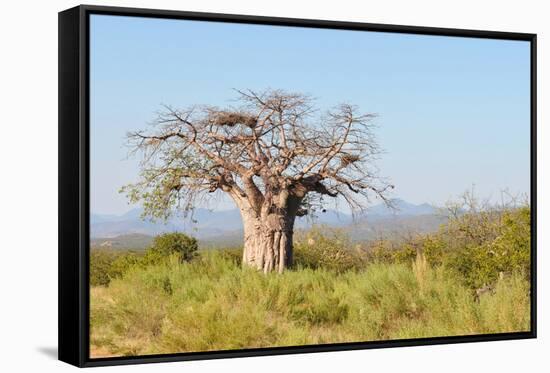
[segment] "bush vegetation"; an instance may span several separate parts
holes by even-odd
[[[108,285],[110,281],[113,276],[112,267],[113,263],[118,255],[113,251],[105,249],[93,249],[90,253],[90,273],[89,278],[90,282],[90,286]],[[125,256],[130,254],[128,252]]]
[[[197,255],[198,247],[197,239],[182,233],[174,232],[159,235],[155,237],[151,246],[141,253],[133,251],[128,251],[101,249],[97,249],[91,250],[90,259],[90,286],[104,285],[108,285],[112,279],[119,278],[132,267],[138,267],[143,268],[163,262],[168,257],[175,256],[181,262],[192,260]]]
[[[414,265],[398,264],[371,264],[366,272],[349,271],[341,274],[325,269],[306,269],[266,275],[239,267],[218,252],[208,252],[193,262],[181,264],[174,256],[163,263],[144,268],[135,267],[122,278],[113,280],[108,287],[92,287],[91,306],[91,350],[98,349],[109,355],[131,355],[326,343],[521,331],[529,329],[529,283],[524,277],[514,274],[497,281],[494,293],[484,295],[477,301],[461,281],[441,267],[433,268],[419,260]]]
[[[331,228],[326,227],[314,227],[308,231],[298,233],[294,245],[294,259],[296,267],[302,268],[317,269],[322,268],[340,273],[352,270],[359,270],[365,266],[366,262],[366,258],[360,251],[359,247],[354,247],[349,239],[343,230]]]
[[[151,247],[146,254],[154,258],[162,258],[174,254],[178,256],[181,262],[186,261],[190,261],[196,255],[198,248],[198,244],[196,239],[185,234],[175,232],[177,233],[166,233],[155,237]],[[157,259],[152,259],[153,263],[159,260]]]
[[[146,354],[376,340],[526,331],[530,326],[530,208],[522,208],[472,210],[456,213],[436,233],[412,236],[400,241],[380,240],[361,245],[350,241],[343,230],[320,228],[295,234],[295,268],[282,274],[264,274],[241,267],[242,248],[196,252],[196,240],[169,240],[186,244],[190,255],[183,255],[180,249],[161,249],[160,239],[144,254],[114,254],[102,251],[92,251],[91,268],[91,345],[94,356]]]

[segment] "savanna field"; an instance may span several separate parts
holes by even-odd
[[[527,331],[530,327],[530,208],[522,207],[478,211],[453,215],[436,233],[414,234],[402,239],[382,239],[365,243],[350,242],[345,231],[321,227],[295,234],[293,268],[281,274],[271,273],[266,274],[240,266],[241,249],[197,250],[197,241],[181,234],[159,236],[145,252],[91,249],[91,325],[90,348],[92,357],[118,356],[316,344]]]

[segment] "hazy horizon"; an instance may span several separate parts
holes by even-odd
[[[115,213],[117,214],[99,212],[91,210],[90,213],[96,215],[106,215],[121,216],[133,211],[140,210],[143,208],[137,205],[133,205],[126,210],[120,213]],[[216,212],[217,211],[230,211],[238,209],[236,205],[230,206],[232,205],[228,204],[221,208],[215,208],[217,207],[212,208],[199,206],[198,208],[202,208]],[[423,203],[415,204],[413,205],[422,205],[427,204],[434,207],[444,207],[431,204],[427,202]],[[400,200],[407,203],[412,203],[399,198],[394,198],[395,201]],[[347,214],[348,213],[341,210],[343,209],[338,209],[338,213],[339,212],[343,214]],[[372,204],[371,207],[384,204],[381,202],[378,204]],[[329,208],[329,210],[335,210],[337,209]]]
[[[125,133],[130,130],[144,129],[164,103],[183,108],[195,104],[230,105],[235,95],[233,89],[257,89],[276,88],[312,94],[323,111],[343,101],[358,105],[362,112],[378,113],[376,135],[385,152],[377,164],[381,174],[397,187],[392,197],[416,204],[426,203],[441,205],[474,186],[479,198],[499,199],[501,189],[507,189],[512,193],[530,193],[530,51],[528,42],[500,40],[252,25],[129,17],[92,15],[90,43],[90,146],[90,205],[92,213],[121,215],[135,207],[127,204],[126,197],[118,192],[121,186],[137,180],[139,158],[126,159]],[[219,196],[216,204],[205,206],[225,210],[232,208],[232,201]]]

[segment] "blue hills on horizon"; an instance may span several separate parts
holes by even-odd
[[[193,235],[200,240],[221,239],[228,237],[242,236],[242,223],[239,211],[235,209],[225,210],[212,210],[204,208],[195,209],[192,218],[177,216],[169,218],[167,222],[159,221],[154,222],[141,218],[142,208],[135,208],[121,215],[91,214],[90,219],[90,231],[92,239],[107,238],[133,234],[153,236],[164,232],[175,231],[185,232]],[[318,212],[314,218],[308,216],[299,218],[296,223],[297,229],[310,227],[314,224],[322,224],[339,227],[353,225],[358,227],[375,224],[395,225],[396,222],[410,221],[423,216],[436,216],[438,207],[425,203],[417,205],[400,199],[392,199],[393,208],[389,208],[386,204],[382,203],[367,208],[365,213],[353,219],[350,214],[337,211],[333,209],[327,209],[325,213]]]

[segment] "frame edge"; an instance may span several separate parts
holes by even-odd
[[[58,13],[58,186],[58,359],[69,364],[82,367],[84,363],[82,340],[82,274],[81,269],[84,265],[80,243],[80,177],[79,156],[82,151],[79,141],[82,123],[80,119],[82,107],[81,86],[81,32],[80,23],[82,7],[75,7]]]
[[[369,349],[414,346],[536,338],[536,189],[536,34],[493,31],[469,30],[429,27],[322,20],[195,12],[81,5],[59,13],[58,55],[59,117],[59,176],[58,272],[59,307],[58,322],[59,360],[80,367],[84,367],[230,358]],[[88,328],[87,295],[88,256],[85,242],[88,236],[87,217],[88,210],[87,169],[88,82],[87,77],[89,70],[87,44],[88,32],[86,18],[88,14],[104,14],[227,22],[338,29],[353,29],[371,31],[498,39],[522,40],[531,42],[531,136],[532,262],[531,331],[512,334],[464,336],[395,341],[368,344],[360,343],[292,347],[255,350],[225,351],[201,353],[158,355],[108,359],[91,359],[88,354]]]

